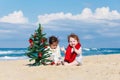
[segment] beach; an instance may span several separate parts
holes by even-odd
[[[0,61],[0,80],[120,80],[120,54],[114,54],[110,55],[104,55],[88,56],[84,56],[83,59],[83,64],[80,66],[48,66],[30,66],[28,65],[32,63],[31,61],[30,63],[28,59],[20,60],[14,60],[4,61]]]

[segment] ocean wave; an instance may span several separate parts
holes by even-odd
[[[13,53],[13,51],[0,51],[0,54],[8,54]]]
[[[29,58],[25,56],[19,57],[20,56],[16,57],[4,56],[5,57],[0,57],[0,60],[15,60],[22,59],[26,59]]]
[[[98,50],[98,48],[91,48],[91,50]]]
[[[25,57],[25,52],[28,50],[25,48],[0,48],[0,60],[11,60],[22,59],[26,59],[27,57],[26,55]],[[83,56],[97,55],[101,55],[114,54],[120,54],[120,48],[83,48],[82,51]],[[64,53],[61,52],[61,55],[64,56]]]
[[[17,54],[15,53],[20,54],[25,53],[26,50],[10,50],[6,51],[0,50],[0,54],[15,54],[13,53]]]
[[[90,51],[90,48],[83,48],[83,50]]]

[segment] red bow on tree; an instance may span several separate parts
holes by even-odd
[[[31,39],[29,39],[29,43],[32,43],[34,41]]]

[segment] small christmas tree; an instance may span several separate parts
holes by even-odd
[[[29,46],[27,51],[26,54],[30,59],[30,61],[35,60],[35,61],[32,65],[36,66],[43,65],[47,65],[45,64],[52,61],[47,58],[50,57],[50,53],[48,51],[50,50],[46,47],[48,46],[47,40],[48,39],[44,36],[47,35],[42,33],[42,28],[40,24],[39,23],[39,27],[36,31],[35,29],[35,33],[32,35],[31,36],[29,39],[30,46]]]

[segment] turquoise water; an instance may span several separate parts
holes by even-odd
[[[25,54],[26,50],[27,52],[27,48],[0,48],[0,60],[13,60],[22,59],[26,59],[29,57],[25,56]],[[103,55],[114,54],[120,54],[120,48],[83,48],[82,52],[83,56],[99,55]],[[64,56],[64,55],[61,51],[62,56]]]

